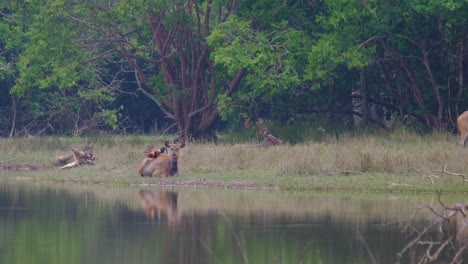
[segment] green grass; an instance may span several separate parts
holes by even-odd
[[[447,133],[437,133],[422,136],[409,131],[398,130],[392,133],[387,132],[355,135],[325,136],[322,141],[310,141],[306,143],[274,147],[266,149],[250,147],[245,144],[234,144],[190,143],[183,149],[179,164],[180,176],[168,178],[142,178],[136,175],[136,167],[143,157],[146,146],[152,144],[159,148],[166,139],[147,136],[117,136],[97,138],[64,138],[52,137],[25,139],[0,139],[0,161],[5,162],[52,164],[57,156],[69,153],[71,147],[82,147],[88,143],[94,142],[94,153],[97,159],[95,166],[84,166],[63,171],[53,167],[30,172],[0,171],[2,178],[25,179],[36,181],[121,184],[126,185],[138,185],[142,184],[199,187],[273,189],[311,191],[328,190],[367,192],[433,192],[437,190],[445,192],[468,193],[468,183],[464,183],[462,177],[439,172],[445,169],[448,172],[465,175],[468,170],[467,150],[457,146],[457,137]]]

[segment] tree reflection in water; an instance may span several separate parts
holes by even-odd
[[[348,261],[358,263],[394,263],[400,240],[397,227],[389,227],[385,230],[379,230],[373,227],[372,223],[396,217],[395,208],[376,212],[374,202],[368,199],[361,201],[337,198],[331,195],[330,199],[318,194],[315,200],[303,195],[288,197],[281,193],[270,192],[263,194],[251,192],[201,192],[183,191],[179,192],[153,189],[143,189],[136,194],[147,218],[158,224],[156,232],[145,233],[145,240],[153,235],[153,241],[158,241],[159,260],[164,262],[181,263],[298,263],[344,263]],[[370,242],[363,251],[364,240],[356,236],[356,230]],[[370,254],[375,250],[375,257]],[[344,210],[334,210],[340,207]]]
[[[294,192],[200,189],[164,189],[153,187],[126,187],[98,185],[33,184],[27,182],[20,184],[0,185],[0,233],[3,239],[0,243],[0,263],[71,263],[103,264],[132,263],[191,263],[195,264],[218,263],[336,263],[419,263],[430,262],[426,252],[438,263],[461,263],[467,253],[461,250],[466,244],[466,222],[462,216],[467,208],[453,206],[457,214],[450,215],[449,207],[440,204],[423,207],[401,226],[393,223],[399,223],[414,211],[414,204],[428,204],[436,196],[428,195],[332,193],[328,192]],[[465,197],[453,195],[447,198],[447,205],[462,201]],[[446,245],[435,260],[435,254],[445,241]],[[433,227],[420,236],[425,226]],[[443,233],[438,232],[439,225],[434,225],[438,220]],[[406,227],[405,233],[401,233],[401,227]]]
[[[402,229],[412,240],[397,254],[399,263],[403,262],[418,263],[451,263],[462,264],[468,256],[468,230],[467,226],[468,222],[468,202],[464,203],[457,203],[452,206],[448,206],[443,203],[438,194],[439,207],[435,207],[427,205],[417,208],[411,218],[402,224]],[[421,213],[428,213],[426,224],[416,223],[415,216]]]

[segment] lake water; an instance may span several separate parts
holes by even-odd
[[[89,264],[142,263],[307,263],[394,263],[398,261],[397,254],[414,238],[414,234],[402,231],[405,221],[414,215],[411,227],[415,230],[432,220],[430,213],[413,215],[418,205],[439,205],[436,195],[325,193],[196,189],[160,189],[149,186],[122,187],[105,185],[49,184],[19,181],[1,183],[0,191],[0,263],[19,264],[85,263]],[[463,201],[463,196],[442,197],[447,204]],[[405,253],[400,263],[410,263],[410,253]]]

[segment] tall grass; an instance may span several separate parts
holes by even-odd
[[[185,155],[183,165],[184,169],[211,172],[221,172],[226,170],[261,169],[271,171],[276,175],[282,176],[313,175],[330,175],[354,172],[367,173],[410,174],[417,174],[443,169],[445,165],[447,170],[462,173],[468,170],[468,163],[465,157],[468,151],[457,146],[455,137],[448,134],[434,134],[426,136],[422,136],[409,132],[398,131],[394,133],[387,133],[383,135],[365,135],[355,136],[344,134],[338,137],[330,137],[321,142],[310,142],[302,144],[291,145],[287,144],[282,146],[267,148],[254,148],[243,145],[227,145],[219,146],[207,144],[199,145],[191,145]]]
[[[461,177],[439,172],[445,168],[448,172],[463,174],[468,173],[468,148],[458,147],[456,136],[448,133],[436,133],[424,135],[401,129],[397,131],[355,135],[350,133],[344,133],[338,136],[323,136],[323,140],[319,141],[315,139],[299,144],[285,144],[277,147],[263,148],[253,147],[250,140],[247,144],[215,143],[187,143],[181,154],[179,162],[180,177],[163,179],[163,181],[199,181],[216,182],[219,186],[224,182],[236,183],[249,185],[253,183],[291,186],[295,188],[306,183],[310,185],[323,184],[324,188],[333,188],[337,183],[354,188],[355,181],[367,180],[372,183],[374,175],[386,175],[381,181],[396,179],[412,185],[418,185],[423,182],[429,185],[435,181],[448,183],[462,190],[468,191],[468,184],[463,184]],[[44,138],[22,139],[0,139],[0,161],[31,162],[52,163],[57,156],[67,153],[71,147],[81,147],[90,142],[94,142],[96,166],[86,167],[64,171],[53,170],[45,173],[35,171],[32,177],[51,179],[74,179],[88,181],[106,181],[126,183],[158,182],[162,179],[144,178],[136,176],[136,167],[143,158],[146,146],[150,144],[160,147],[167,138],[159,138],[147,136],[129,136],[129,137],[85,138]],[[332,176],[348,177],[340,179]]]
[[[266,121],[261,124],[256,123],[252,127],[248,128],[240,127],[229,130],[228,133],[219,134],[219,142],[229,144],[234,144],[240,142],[254,142],[262,140],[261,135],[257,134],[261,127],[265,127],[274,135],[291,144],[295,144],[304,143],[310,141],[323,141],[327,134],[335,134],[339,131],[344,131],[344,128],[339,128],[326,125],[326,122],[320,122],[317,120],[307,120],[300,122],[291,122],[286,125],[274,124]]]

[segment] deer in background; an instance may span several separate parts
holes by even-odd
[[[161,177],[174,176],[179,176],[178,167],[178,160],[180,155],[179,150],[185,146],[185,142],[179,143],[178,139],[173,141],[166,141],[165,145],[169,153],[161,153],[155,158],[148,156],[139,164],[137,171],[139,175],[143,177],[148,176],[157,176]]]
[[[459,131],[460,135],[460,140],[459,144],[463,147],[465,146],[465,143],[468,136],[468,111],[464,111],[461,115],[458,116],[457,121],[457,127]]]

